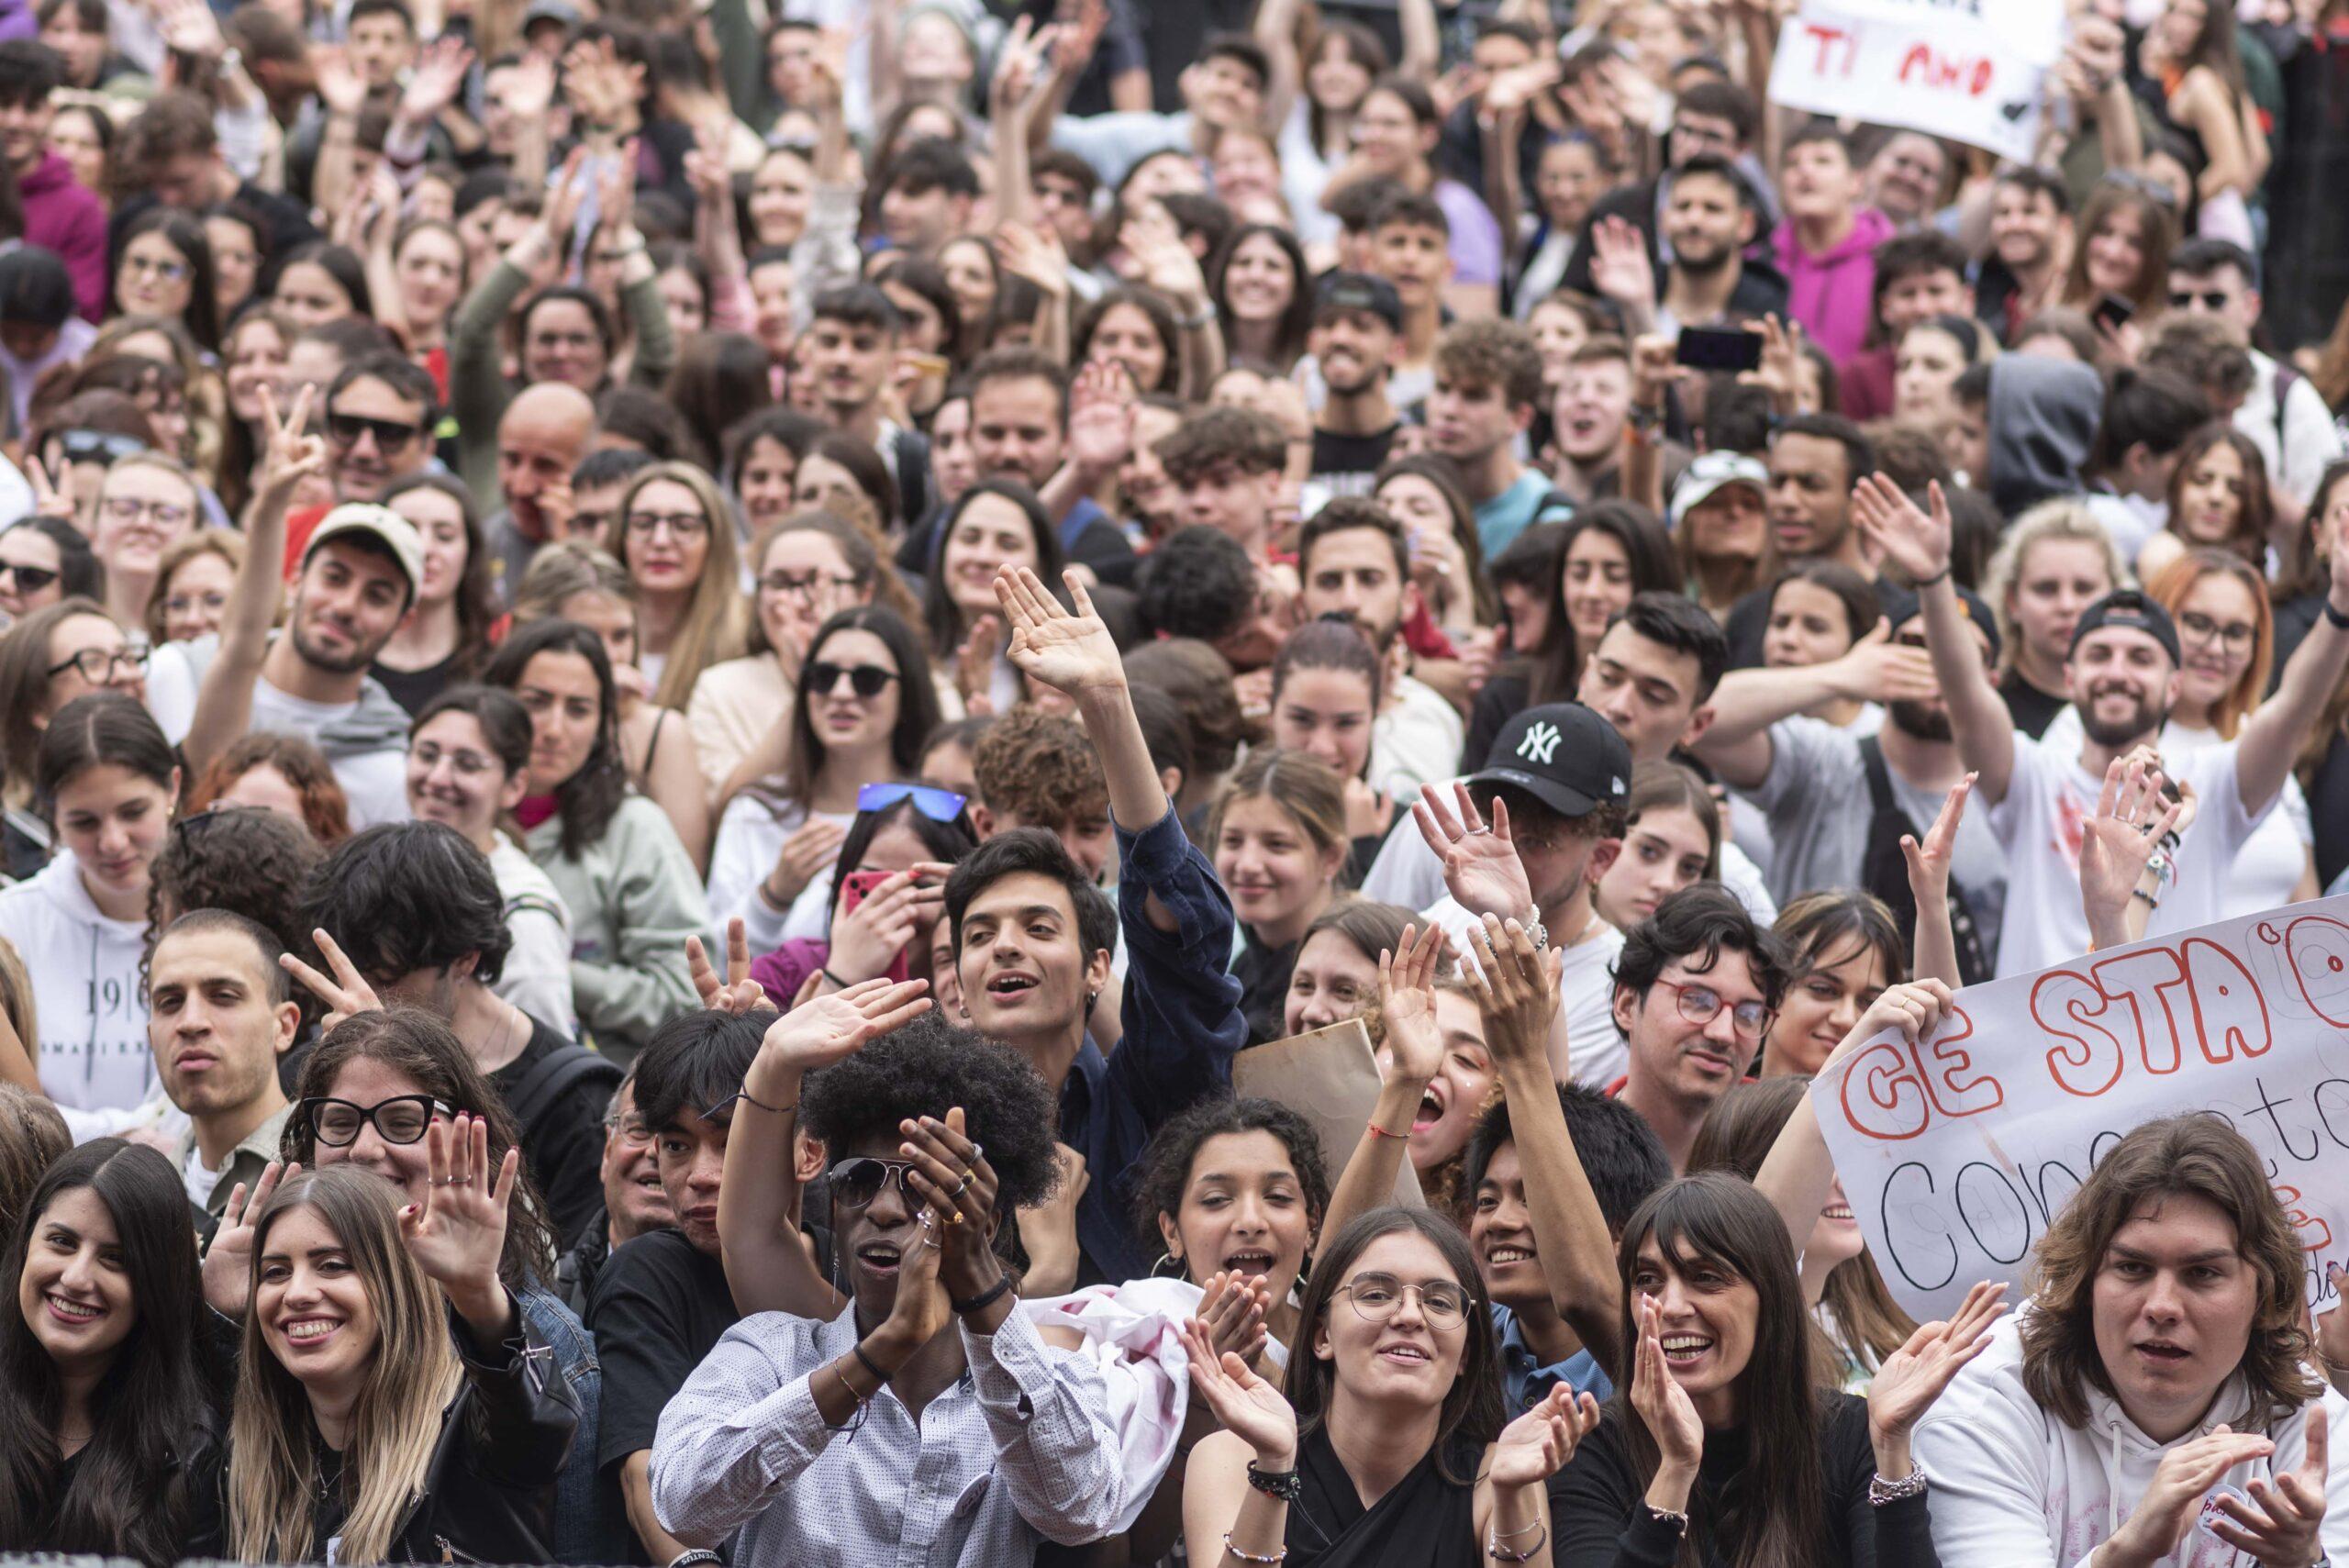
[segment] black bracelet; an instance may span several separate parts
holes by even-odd
[[[852,1344],[852,1352],[863,1367],[874,1377],[878,1384],[885,1385],[890,1382],[889,1374],[884,1372],[864,1351],[860,1341]]]
[[[1295,1468],[1281,1472],[1264,1472],[1252,1460],[1246,1467],[1246,1478],[1251,1487],[1286,1503],[1294,1504],[1301,1498],[1303,1488],[1301,1473]]]
[[[822,978],[829,982],[841,990],[844,991],[849,988],[849,984],[829,971],[828,967],[818,969],[818,973]]]
[[[2327,622],[2337,629],[2349,630],[2349,616],[2334,609],[2329,595],[2321,602],[2322,614]]]
[[[1939,573],[1930,577],[1916,580],[1913,584],[1914,589],[1919,593],[1951,577],[1953,568],[1946,564]]]
[[[982,1310],[1009,1292],[1012,1287],[1011,1277],[1007,1273],[1000,1276],[995,1284],[974,1297],[964,1300],[950,1299],[950,1307],[956,1315],[966,1315]]]

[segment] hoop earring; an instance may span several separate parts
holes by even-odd
[[[1169,1251],[1163,1251],[1149,1271],[1149,1277],[1156,1278],[1161,1277],[1180,1278],[1184,1275],[1183,1260],[1174,1257]],[[1174,1270],[1170,1274],[1161,1272],[1170,1267]]]
[[[1313,1258],[1309,1248],[1301,1257],[1297,1272],[1292,1294],[1303,1291],[1308,1285],[1313,1262]]]

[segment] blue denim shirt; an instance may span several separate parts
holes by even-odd
[[[1152,1135],[1170,1118],[1204,1098],[1230,1092],[1231,1058],[1248,1042],[1239,982],[1227,973],[1237,923],[1229,895],[1170,806],[1157,822],[1137,833],[1116,824],[1120,872],[1118,903],[1129,968],[1121,1011],[1123,1040],[1107,1057],[1087,1037],[1061,1092],[1059,1138],[1084,1156],[1092,1181],[1078,1208],[1076,1229],[1088,1275],[1115,1283],[1148,1274],[1152,1257],[1136,1236],[1130,1212],[1138,1162]],[[1157,930],[1144,910],[1150,893],[1175,917],[1174,932]]]
[[[518,1294],[518,1309],[534,1335],[552,1351],[555,1362],[574,1395],[580,1418],[569,1458],[556,1480],[551,1543],[558,1562],[592,1565],[629,1560],[634,1544],[617,1499],[607,1499],[596,1475],[601,1375],[593,1339],[578,1317],[555,1296],[534,1282]]]
[[[1499,1339],[1499,1353],[1507,1415],[1512,1419],[1548,1396],[1553,1387],[1562,1382],[1577,1393],[1588,1392],[1602,1405],[1611,1398],[1615,1386],[1586,1347],[1558,1363],[1539,1364],[1535,1352],[1526,1342],[1513,1310],[1496,1303],[1491,1309]]]

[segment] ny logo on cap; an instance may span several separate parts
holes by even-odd
[[[1530,727],[1517,750],[1518,756],[1545,766],[1550,764],[1555,751],[1564,737],[1556,726],[1545,721],[1538,721]]]

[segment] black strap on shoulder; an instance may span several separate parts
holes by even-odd
[[[574,1043],[551,1051],[537,1062],[507,1098],[509,1110],[526,1134],[563,1095],[583,1084],[601,1079],[607,1094],[616,1091],[624,1074],[620,1066],[611,1059]]]

